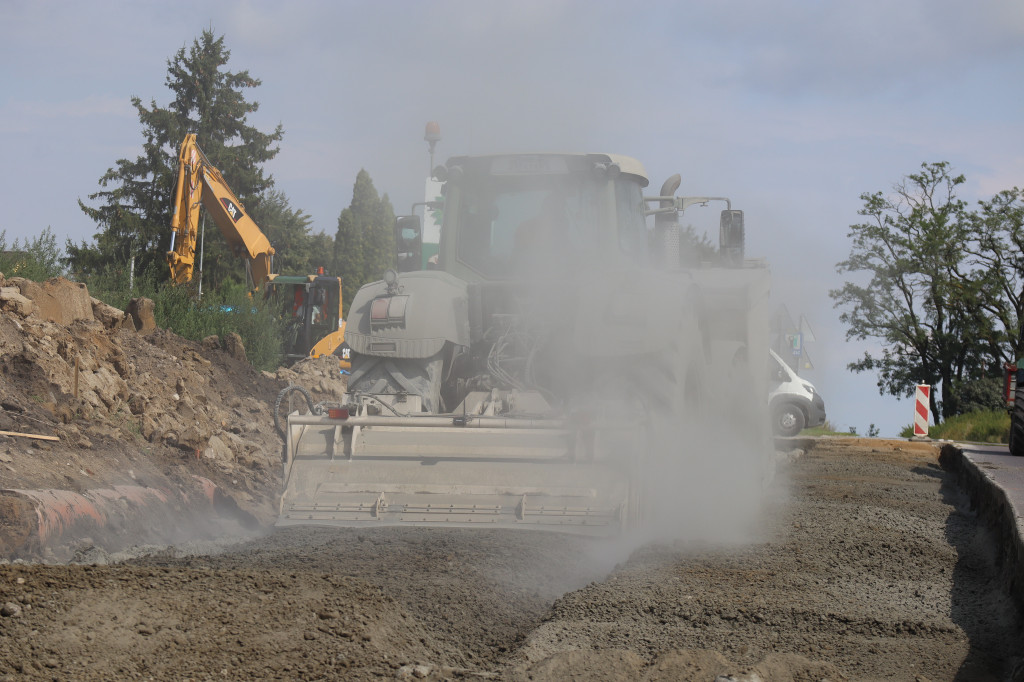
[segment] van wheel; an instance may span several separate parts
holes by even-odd
[[[793,404],[783,404],[774,409],[773,414],[773,430],[777,436],[788,437],[796,436],[805,428],[805,418],[801,410]]]

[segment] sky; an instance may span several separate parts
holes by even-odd
[[[849,373],[847,364],[880,347],[870,341],[849,341],[828,292],[844,283],[835,266],[850,254],[849,226],[860,221],[861,193],[884,191],[926,162],[947,161],[968,179],[958,194],[971,204],[1024,183],[1024,4],[1016,0],[863,0],[851,3],[793,0],[714,2],[616,2],[585,0],[308,1],[225,0],[210,2],[0,0],[0,196],[4,205],[0,225],[9,243],[50,227],[59,240],[90,241],[98,229],[77,206],[100,188],[97,181],[119,158],[136,159],[144,139],[131,97],[166,107],[172,97],[165,83],[168,60],[207,29],[225,37],[231,71],[246,70],[263,84],[245,94],[261,106],[248,122],[269,133],[279,122],[285,131],[279,154],[264,167],[293,206],[311,216],[314,230],[333,234],[359,169],[365,169],[400,214],[421,198],[430,161],[423,133],[428,120],[442,127],[434,163],[453,155],[525,151],[610,152],[639,158],[651,177],[651,194],[674,172],[683,175],[679,194],[727,196],[745,212],[748,257],[764,257],[771,266],[773,305],[785,305],[794,320],[804,315],[816,338],[806,346],[814,369],[801,371],[823,395],[833,428],[894,436],[914,418],[912,402],[879,395],[875,375]],[[689,209],[684,221],[717,236],[718,207]]]

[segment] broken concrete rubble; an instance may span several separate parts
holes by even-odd
[[[214,481],[241,511],[266,524],[276,519],[281,470],[281,443],[274,429],[271,410],[278,392],[290,382],[306,383],[319,400],[335,399],[344,392],[344,379],[338,372],[338,363],[309,360],[275,373],[258,372],[246,363],[241,337],[226,335],[224,344],[192,342],[155,326],[152,300],[134,299],[130,315],[89,296],[86,286],[58,278],[40,284],[0,276],[0,429],[59,437],[48,449],[13,448],[6,469],[0,466],[0,489],[100,489],[136,481],[126,473],[131,471],[149,486],[162,489],[191,488],[196,474]]]
[[[0,308],[10,311],[21,317],[26,317],[34,312],[35,306],[31,300],[22,295],[17,287],[10,286],[0,287]]]
[[[154,313],[155,305],[152,300],[144,297],[132,298],[126,309],[125,313],[130,316],[133,321],[135,328],[139,333],[146,334],[157,328]]]

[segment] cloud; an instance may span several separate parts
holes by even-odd
[[[5,102],[0,108],[0,134],[14,134],[52,130],[56,126],[61,126],[60,120],[80,119],[98,117],[135,118],[135,111],[128,98],[98,95],[90,95],[80,99],[51,101],[37,100],[13,100]]]
[[[829,94],[851,97],[899,88],[924,90],[939,85],[953,76],[998,61],[1021,63],[1024,52],[1024,11],[1019,4],[988,0],[967,4],[944,0],[913,0],[896,3],[880,0],[853,3],[777,2],[750,0],[739,3],[709,3],[693,9],[687,23],[706,28],[716,39],[697,42],[707,61],[718,65],[714,70],[715,77],[777,97],[812,97]]]

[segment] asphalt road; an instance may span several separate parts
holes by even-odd
[[[1013,506],[1017,519],[1024,519],[1024,457],[1015,457],[1009,454],[1008,446],[1002,445],[993,445],[962,443],[956,444],[968,459],[976,464],[984,473],[990,479],[1005,491],[1008,500]]]

